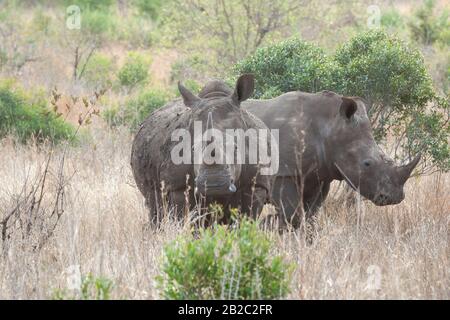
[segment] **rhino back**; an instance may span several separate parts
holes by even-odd
[[[317,155],[322,153],[323,146],[320,142],[320,138],[328,124],[322,119],[331,119],[332,115],[332,109],[323,108],[319,107],[330,103],[330,99],[336,99],[333,96],[321,93],[314,94],[295,91],[297,92],[289,92],[272,99],[264,100],[251,100],[244,102],[243,107],[250,112],[259,118],[271,129],[278,129],[280,140],[279,146],[280,160],[280,169],[278,175],[285,176],[290,176],[294,175],[301,169],[305,170],[311,164],[318,163]],[[303,165],[299,169],[299,163]],[[325,113],[325,116],[319,113]]]

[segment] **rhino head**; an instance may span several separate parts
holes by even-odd
[[[420,160],[420,154],[407,164],[402,166],[396,166],[393,161],[384,154],[376,143],[373,137],[370,122],[367,115],[368,108],[362,99],[354,97],[342,97],[342,103],[339,108],[339,112],[335,116],[334,123],[331,130],[330,148],[333,155],[333,163],[336,176],[340,180],[344,179],[351,187],[378,206],[388,205],[400,203],[404,198],[403,186]]]
[[[190,129],[192,133],[192,124],[196,122],[201,124],[202,127],[201,134],[206,131],[214,131],[220,133],[225,137],[225,133],[226,129],[246,129],[246,124],[243,119],[240,107],[240,103],[250,97],[254,89],[254,75],[246,74],[240,77],[237,81],[234,91],[221,81],[210,81],[202,90],[197,97],[179,82],[179,90],[185,105],[191,109],[190,119],[191,123]],[[242,165],[233,160],[232,164],[225,161],[214,161],[214,159],[222,159],[225,154],[224,146],[217,144],[212,148],[209,147],[214,140],[214,136],[210,138],[209,144],[201,143],[201,147],[196,146],[195,141],[195,136],[199,133],[194,131],[194,142],[192,146],[193,154],[194,159],[197,155],[198,151],[202,153],[201,162],[194,164],[195,188],[196,194],[201,194],[205,196],[226,196],[235,193],[239,187]]]

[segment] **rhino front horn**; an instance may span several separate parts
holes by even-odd
[[[207,126],[208,131],[209,130],[213,129],[213,123],[212,112],[208,112],[207,123],[206,128]]]
[[[421,154],[418,154],[411,162],[405,165],[398,167],[398,171],[400,178],[400,180],[402,184],[406,182],[410,176],[412,172],[417,165],[421,158]]]

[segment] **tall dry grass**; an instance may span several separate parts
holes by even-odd
[[[40,250],[32,250],[29,245],[39,233],[33,233],[27,238],[21,233],[2,243],[0,262],[0,299],[42,299],[51,297],[55,289],[65,289],[73,275],[90,273],[107,277],[115,282],[112,298],[149,299],[159,298],[153,278],[158,274],[163,245],[180,234],[182,226],[168,222],[164,224],[162,231],[156,233],[146,230],[147,213],[142,197],[134,184],[129,163],[131,136],[125,131],[114,133],[107,130],[92,131],[93,141],[67,149],[64,172],[65,182],[64,211],[53,234]],[[450,298],[450,261],[449,232],[450,218],[449,175],[437,174],[432,176],[412,179],[406,184],[406,200],[397,206],[376,207],[364,200],[349,210],[332,195],[320,211],[316,236],[312,245],[307,244],[301,230],[294,233],[270,233],[277,248],[297,265],[289,298],[298,299],[333,299]],[[16,206],[25,182],[32,181],[45,166],[49,150],[15,144],[5,139],[0,145],[0,220]],[[56,189],[63,148],[59,148],[54,153],[49,168],[48,181],[42,206],[50,206]]]

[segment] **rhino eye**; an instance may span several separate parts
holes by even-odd
[[[366,167],[370,167],[372,165],[372,161],[369,159],[367,159],[363,161],[363,165]]]

